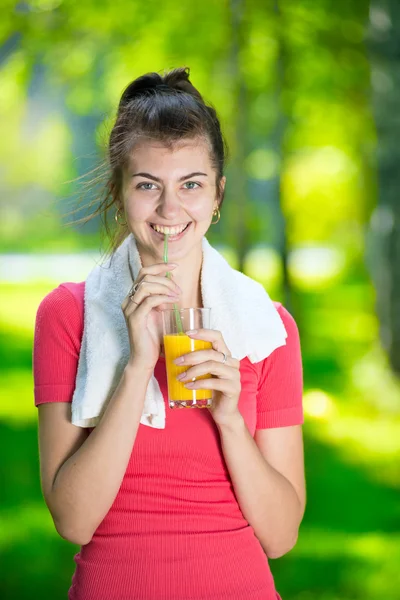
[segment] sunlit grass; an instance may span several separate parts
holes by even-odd
[[[2,283],[0,285],[0,331],[10,334],[26,334],[32,337],[37,309],[41,301],[45,295],[58,285],[51,281],[38,284],[25,284],[27,285]]]
[[[369,417],[361,414],[355,415],[348,415],[340,414],[337,419],[330,422],[320,430],[320,439],[334,447],[338,454],[345,463],[350,464],[367,469],[371,478],[376,481],[389,485],[396,486],[400,485],[400,417],[395,420],[385,417]],[[400,515],[400,503],[399,505],[399,517]]]
[[[304,393],[304,410],[306,418],[306,425],[310,434],[324,444],[333,447],[344,463],[368,469],[371,478],[376,481],[395,486],[400,485],[400,471],[398,466],[400,462],[400,407],[396,415],[392,412],[379,412],[375,409],[364,405],[358,401],[353,402],[351,397],[338,399],[322,390],[309,390]]]
[[[383,556],[391,556],[394,562],[400,563],[400,533],[386,534],[378,532],[370,532],[358,534],[353,534],[343,531],[335,531],[316,528],[308,525],[304,525],[294,551],[300,556],[327,557],[337,556],[360,557],[372,563],[380,564]]]
[[[399,597],[397,593],[400,589],[400,576],[398,566],[400,562],[400,536],[399,532],[390,534],[374,531],[356,534],[345,531],[335,531],[307,526],[303,526],[296,546],[292,554],[300,559],[308,559],[313,561],[317,572],[320,563],[340,561],[346,561],[349,566],[342,574],[341,587],[347,591],[346,597],[365,598],[376,600],[383,598],[394,600]],[[325,598],[325,593],[318,597],[312,594],[308,597],[316,600],[321,597]],[[295,599],[302,599],[307,597],[300,593]],[[345,596],[331,596],[327,596],[341,600]],[[396,590],[396,595],[392,594]]]
[[[6,510],[2,509],[0,512],[0,551],[2,551],[7,547],[25,540],[28,536],[37,535],[43,536],[44,535],[58,536],[57,532],[46,504],[42,501],[25,503],[23,506],[16,507]]]
[[[2,388],[1,392],[2,400],[0,404],[0,420],[4,422],[12,422],[19,424],[37,420],[37,409],[34,404],[33,385],[33,378],[31,370],[23,369],[12,369],[2,372]]]

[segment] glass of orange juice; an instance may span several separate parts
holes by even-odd
[[[193,329],[210,328],[210,314],[211,308],[178,308],[162,310],[163,330],[163,337],[166,365],[169,408],[202,408],[212,406],[212,390],[204,389],[191,389],[185,388],[184,384],[175,378],[190,367],[190,361],[182,365],[176,365],[173,361],[180,356],[198,350],[212,348],[211,342],[189,338],[184,332]],[[197,380],[211,378],[212,374],[205,374],[192,379]]]

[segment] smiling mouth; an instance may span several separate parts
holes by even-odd
[[[182,231],[177,234],[167,234],[168,235],[168,239],[172,241],[179,239],[183,236],[188,229],[192,222],[189,222],[184,228]],[[147,223],[153,232],[161,238],[164,239],[164,238],[166,234],[155,230],[153,225],[155,225],[151,223]]]
[[[189,222],[185,224],[182,223],[178,225],[174,226],[166,226],[160,225],[156,223],[151,223],[150,221],[150,225],[155,228],[155,227],[159,226],[160,227],[165,227],[170,229],[174,229],[180,227],[178,228],[182,227],[183,224],[185,226],[182,228],[186,228],[191,222]]]

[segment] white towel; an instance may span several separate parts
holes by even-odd
[[[131,233],[103,264],[95,266],[86,279],[84,298],[84,326],[75,387],[72,403],[72,424],[83,427],[92,427],[97,425],[117,386],[130,355],[128,332],[121,306],[142,266],[135,238]],[[203,236],[202,243],[203,260],[201,271],[201,287],[203,307],[211,307],[211,328],[220,330],[232,356],[240,360],[247,356],[252,363],[258,362],[270,355],[275,349],[286,344],[287,333],[279,314],[264,287],[258,282],[231,267],[222,255]],[[159,385],[153,373],[147,388],[141,424],[157,428],[165,428],[165,404]]]

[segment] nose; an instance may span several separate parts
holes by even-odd
[[[157,213],[160,217],[166,221],[176,222],[181,212],[181,201],[174,191],[165,189],[160,197],[160,201],[157,208]]]

